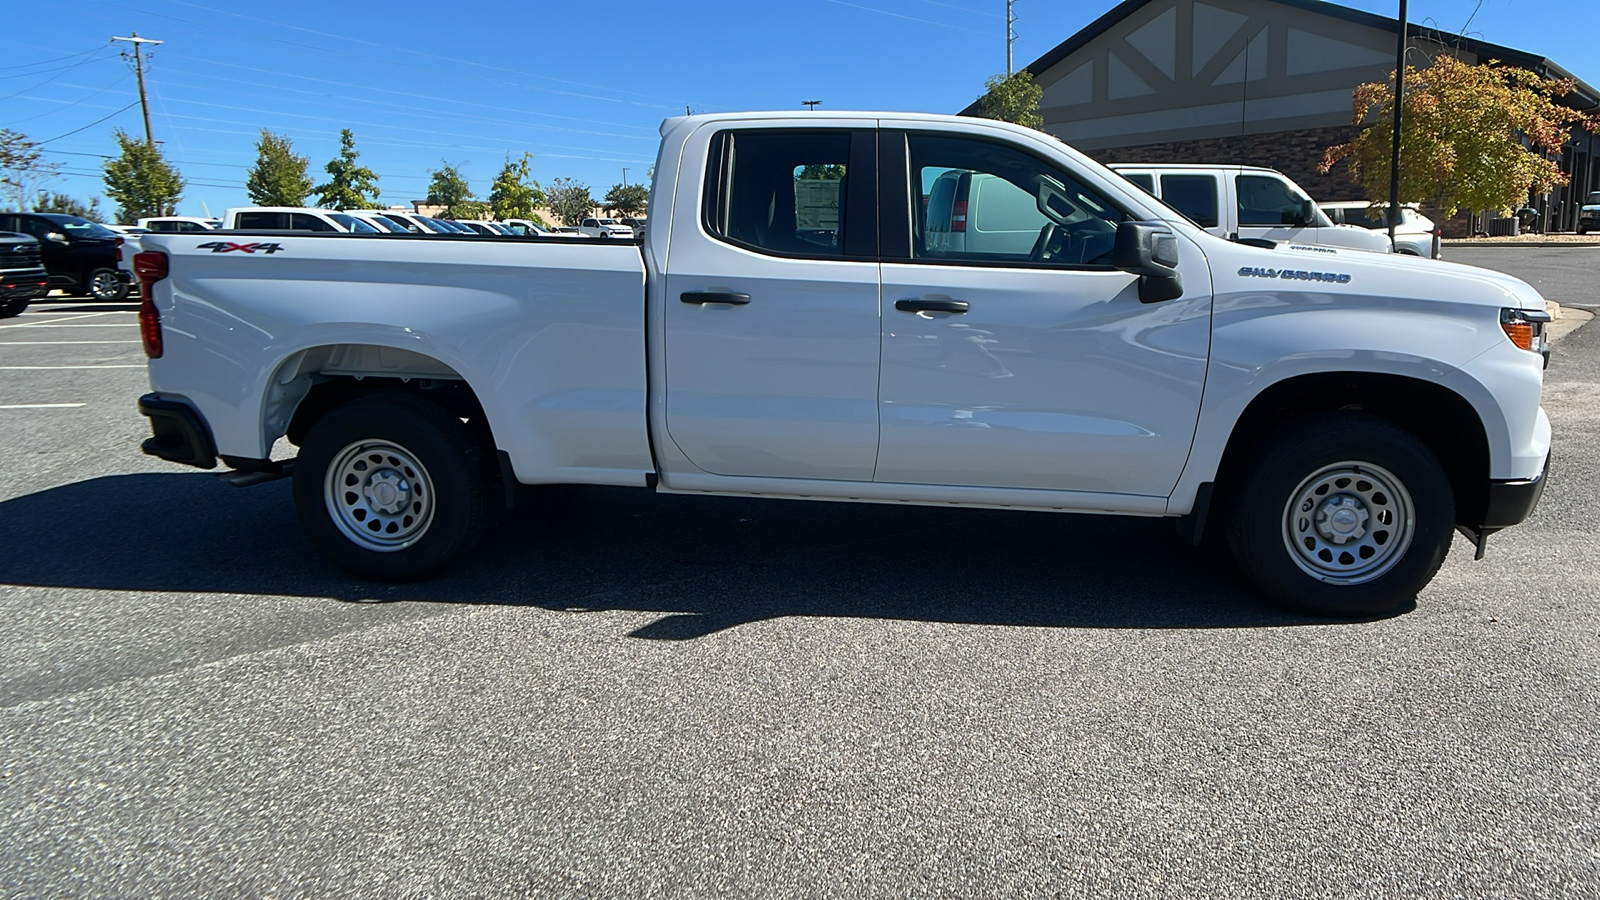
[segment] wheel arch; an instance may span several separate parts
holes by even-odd
[[[1477,521],[1487,506],[1491,456],[1490,437],[1476,408],[1466,397],[1447,386],[1408,375],[1356,371],[1301,374],[1276,382],[1255,395],[1238,419],[1228,439],[1216,473],[1218,497],[1226,497],[1232,485],[1238,484],[1251,459],[1253,450],[1272,434],[1290,422],[1310,415],[1338,411],[1362,412],[1403,429],[1421,441],[1440,462],[1454,493],[1457,519],[1461,522]]]

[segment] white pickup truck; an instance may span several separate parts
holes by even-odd
[[[1130,182],[1043,133],[987,120],[928,115],[766,113],[692,116],[665,121],[646,240],[508,238],[490,241],[402,235],[260,234],[148,235],[135,264],[145,290],[141,318],[152,390],[138,404],[154,429],[144,452],[206,469],[223,462],[239,485],[292,474],[296,507],[316,546],[354,574],[389,581],[423,577],[463,554],[484,531],[493,506],[519,483],[629,484],[664,492],[1174,517],[1187,540],[1225,533],[1243,566],[1268,595],[1299,608],[1346,616],[1386,611],[1414,596],[1436,573],[1458,528],[1476,542],[1529,516],[1542,491],[1551,430],[1541,405],[1545,303],[1525,282],[1480,269],[1321,248],[1246,245],[1214,237]],[[1037,233],[1030,247],[977,249],[927,239],[928,190],[951,170],[992,176],[1000,213]],[[300,450],[293,461],[269,458],[283,435]]]

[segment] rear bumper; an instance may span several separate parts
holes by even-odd
[[[141,452],[170,461],[205,469],[214,468],[217,463],[215,445],[205,421],[195,409],[182,400],[165,398],[155,392],[141,397],[138,402],[139,412],[149,418],[153,436],[142,442]]]

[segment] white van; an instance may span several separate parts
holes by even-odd
[[[223,218],[224,228],[229,229],[260,231],[295,231],[380,234],[380,229],[347,213],[313,208],[271,207],[228,208]]]
[[[1218,237],[1236,240],[1263,239],[1272,241],[1390,253],[1393,249],[1385,233],[1333,223],[1300,187],[1280,172],[1261,167],[1218,165],[1110,163],[1109,167]]]

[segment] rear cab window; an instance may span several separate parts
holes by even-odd
[[[1169,173],[1161,175],[1161,200],[1203,228],[1213,228],[1219,225],[1218,179],[1214,175],[1200,174]]]
[[[851,184],[852,153],[876,154],[875,136],[872,132],[807,130],[803,131],[733,130],[718,133],[712,140],[704,208],[704,226],[711,235],[729,243],[778,256],[834,258],[873,257],[878,252],[872,175]],[[850,196],[857,195],[864,208],[851,214]]]

